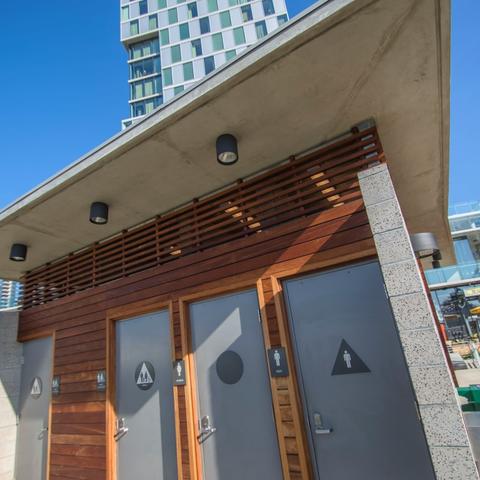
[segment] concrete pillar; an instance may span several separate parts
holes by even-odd
[[[18,312],[14,311],[0,311],[0,480],[14,480],[15,451],[17,428],[18,403],[20,390],[21,369],[22,355],[22,345],[16,342],[18,323]]]
[[[359,173],[358,177],[370,224],[372,230],[387,291],[392,307],[407,365],[416,397],[435,471],[439,480],[475,480],[479,478],[467,435],[461,411],[458,405],[456,392],[435,325],[433,316],[402,213],[396,196],[387,165],[381,164]]]

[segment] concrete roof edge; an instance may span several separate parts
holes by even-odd
[[[442,149],[443,195],[443,220],[446,231],[450,233],[450,227],[448,219],[449,189],[449,158],[450,136],[450,55],[451,23],[451,4],[450,0],[445,1],[441,0],[436,0],[437,30],[439,37],[437,39],[439,55],[439,69],[438,73],[439,77],[439,85],[441,89],[440,102],[441,100],[441,133]],[[448,35],[442,34],[446,30],[448,31]]]
[[[361,8],[379,0],[329,0],[315,4],[258,43],[248,49],[226,65],[217,69],[199,82],[129,128],[113,136],[13,202],[0,211],[0,225],[5,224],[59,192],[112,160],[116,156],[132,148],[137,144],[175,121],[222,92],[230,82],[238,82],[252,75],[284,54],[332,27],[333,25],[345,20]]]

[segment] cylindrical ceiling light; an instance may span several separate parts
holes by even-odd
[[[430,257],[434,252],[439,250],[436,238],[434,234],[430,232],[423,232],[421,233],[417,233],[410,236],[411,241],[414,252],[421,258],[425,255]]]
[[[433,233],[429,232],[424,232],[410,235],[412,246],[417,258],[422,259],[429,257],[432,257],[432,264],[433,268],[441,268],[440,261],[442,257],[438,245],[436,237]]]
[[[23,244],[13,244],[11,248],[10,255],[10,260],[18,262],[21,262],[26,260],[27,252],[27,246]]]
[[[89,219],[91,223],[98,224],[106,224],[108,221],[108,217],[109,209],[108,205],[102,202],[92,202],[90,209],[90,215]]]
[[[221,134],[217,139],[216,144],[216,148],[217,160],[220,164],[225,165],[232,165],[238,161],[238,148],[237,139],[233,135],[229,134]]]

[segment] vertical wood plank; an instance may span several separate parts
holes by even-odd
[[[268,326],[268,320],[266,312],[266,304],[264,288],[264,283],[261,278],[257,283],[257,293],[258,295],[261,320],[267,365],[267,369],[269,373],[271,393],[274,412],[274,416],[276,425],[277,437],[283,473],[285,480],[291,480],[288,458],[287,453],[287,448],[282,424],[280,399],[276,379],[270,375],[270,370],[268,367],[268,351],[271,347],[270,334]]]
[[[115,326],[115,322],[107,316],[106,321],[106,356],[107,360],[106,364],[107,384],[107,400],[105,408],[106,436],[106,456],[107,480],[116,480],[117,476],[117,459],[116,444],[114,440],[116,413],[116,380],[115,357],[116,335]]]
[[[180,407],[179,389],[183,387],[172,386],[173,390],[175,423],[176,439],[177,469],[178,478],[184,480],[189,477],[185,475],[183,462],[182,459],[182,453],[183,447],[182,438],[184,434],[181,427],[181,420],[183,415],[182,410]],[[177,359],[183,358],[182,356],[178,356],[175,344],[175,325],[178,315],[178,302],[170,302],[169,314],[171,334],[172,356],[172,363]],[[188,465],[185,465],[185,469],[188,470]],[[185,422],[186,418],[184,418]]]
[[[187,385],[182,387],[177,387],[182,390],[185,404],[185,409],[184,420],[186,424],[186,429],[187,443],[183,447],[188,449],[188,455],[189,469],[188,476],[184,476],[184,480],[196,480],[202,478],[201,465],[201,454],[196,440],[197,430],[196,426],[197,424],[198,413],[196,407],[196,379],[193,354],[191,347],[190,336],[188,308],[188,304],[182,301],[178,301],[179,311],[182,352],[182,357],[185,363],[186,373]]]
[[[48,440],[47,447],[46,464],[47,462],[46,469],[46,478],[49,479],[50,477],[50,470],[51,448],[52,424],[52,400],[49,405],[48,418]],[[55,365],[55,359],[56,337],[56,332],[54,331],[52,335],[51,370],[51,375],[53,380],[54,369]],[[51,384],[45,387],[51,389]]]

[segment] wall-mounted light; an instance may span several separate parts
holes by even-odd
[[[100,391],[105,391],[106,389],[106,381],[107,383],[106,371],[104,370],[99,370],[97,373],[97,390]]]
[[[221,134],[217,139],[216,144],[216,148],[217,160],[220,164],[225,165],[231,165],[237,162],[239,157],[238,154],[238,148],[237,139],[233,135],[229,134]]]
[[[432,264],[433,268],[441,268],[440,261],[442,258],[435,235],[430,232],[421,232],[423,233],[412,234],[410,237],[413,249],[418,259],[422,259],[432,257]]]
[[[60,393],[60,382],[61,384],[60,376],[54,376],[52,379],[52,395],[59,395]]]
[[[91,223],[98,224],[105,224],[108,222],[108,218],[109,208],[107,204],[102,202],[92,202],[90,209],[90,215],[89,219]]]
[[[433,253],[432,258],[432,265],[434,269],[442,268],[441,267],[440,261],[442,258],[442,256],[440,251],[437,251]]]
[[[10,255],[10,260],[18,262],[21,262],[26,260],[27,252],[27,246],[23,244],[13,244],[11,248]]]

